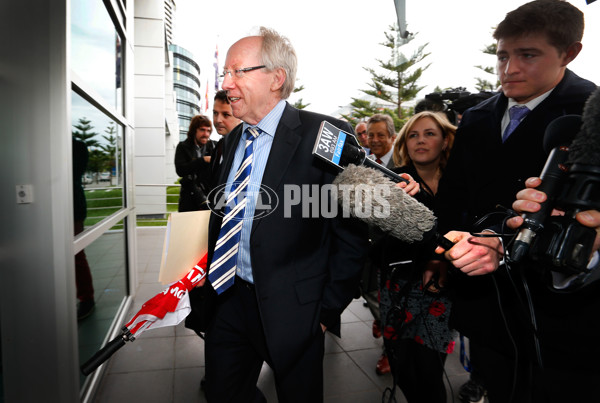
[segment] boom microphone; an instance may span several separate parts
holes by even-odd
[[[313,150],[313,155],[336,167],[340,171],[349,165],[363,165],[379,171],[388,178],[396,183],[408,181],[382,165],[368,158],[364,150],[353,135],[342,130],[327,121],[322,121]]]
[[[568,181],[562,196],[559,201],[565,211],[570,210],[574,212],[591,209],[600,210],[600,87],[594,91],[585,104],[582,119],[582,129],[575,138],[570,148],[568,164],[570,164]]]
[[[592,93],[586,102],[583,112],[581,132],[575,138],[570,148],[570,152],[569,163],[574,165],[597,166],[600,164],[600,86]]]
[[[338,186],[338,201],[345,211],[367,223],[378,227],[385,232],[405,242],[427,241],[433,239],[446,250],[452,247],[453,243],[436,232],[437,227],[436,218],[431,210],[398,187],[380,171],[358,165],[348,165],[345,170],[336,177],[333,184]]]
[[[566,164],[569,153],[569,145],[581,126],[581,117],[577,115],[566,115],[553,120],[546,129],[544,137],[544,151],[551,150],[540,176],[542,182],[537,190],[544,192],[547,196],[547,200],[541,204],[540,210],[534,213],[526,213],[522,215],[524,221],[512,247],[511,261],[518,262],[527,255],[531,244],[538,233],[544,229],[545,220],[550,214],[566,177]]]

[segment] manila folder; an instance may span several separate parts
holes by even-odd
[[[207,252],[208,248],[208,223],[210,215],[210,210],[201,210],[203,211],[181,212],[174,212],[170,214],[167,225],[163,248],[159,277],[159,281],[163,284],[169,284],[179,280],[193,268]]]

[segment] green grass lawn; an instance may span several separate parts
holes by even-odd
[[[117,188],[99,189],[89,188],[85,190],[88,213],[85,223],[85,227],[89,227],[94,225],[123,208],[123,193],[122,188]],[[169,186],[166,190],[167,213],[164,218],[137,218],[136,226],[166,226],[168,213],[177,211],[179,198],[179,186]],[[122,220],[111,229],[122,229],[123,225]]]
[[[123,206],[123,193],[122,188],[117,188],[99,189],[89,188],[85,190],[87,206],[87,217],[85,221],[85,227],[93,226],[105,218],[119,211]],[[122,221],[113,228],[116,229],[123,229]]]

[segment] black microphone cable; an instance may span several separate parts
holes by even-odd
[[[496,271],[490,274],[494,287],[499,310],[502,320],[514,353],[514,361],[512,385],[508,403],[513,401],[516,388],[518,363],[519,361],[519,353],[516,342],[509,326],[503,307],[502,299],[499,287],[496,278]],[[510,214],[508,209],[503,208],[506,212],[494,212],[487,214],[472,225],[476,228],[480,226],[493,215],[503,214],[504,218],[502,222],[501,233],[482,233],[470,232],[470,236],[483,238],[490,237],[498,238],[504,243],[503,237],[514,235],[505,233],[505,222],[514,215]],[[505,267],[512,284],[512,280],[510,276],[510,268],[506,263],[506,258],[508,255],[507,248],[503,248],[503,255]],[[515,292],[520,303],[522,303],[521,299],[515,288]]]
[[[533,302],[528,284],[523,270],[519,270],[519,276],[522,284],[526,299],[526,305],[521,297],[518,290],[511,273],[513,268],[511,266],[513,262],[510,257],[509,248],[514,242],[517,237],[517,232],[506,242],[506,246],[504,249],[504,259],[507,275],[516,294],[522,309],[526,311],[530,320],[530,322],[537,361],[540,368],[544,368],[539,340],[539,332]],[[506,221],[513,216],[518,214],[512,210],[507,210],[512,214],[505,218],[502,225],[502,232],[505,233]]]
[[[521,296],[511,273],[512,269],[511,264],[513,263],[509,254],[509,247],[515,240],[517,234],[506,233],[506,221],[510,218],[517,215],[513,210],[505,209],[507,214],[503,221],[500,234],[490,233],[479,233],[469,232],[473,237],[496,237],[500,238],[505,246],[503,249],[503,257],[507,275],[521,308],[526,312],[530,322],[537,361],[539,366],[543,369],[543,363],[539,341],[539,334],[533,302],[527,281],[522,270],[519,273],[527,303],[524,302]],[[495,288],[498,305],[504,325],[512,345],[515,356],[512,385],[509,402],[513,401],[516,390],[517,374],[519,363],[519,352],[513,335],[510,329],[503,307],[501,293],[494,273],[492,273],[492,280]],[[475,225],[479,225],[492,214],[499,214],[497,213],[490,213],[477,222]],[[505,242],[504,237],[511,237]]]

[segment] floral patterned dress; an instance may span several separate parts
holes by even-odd
[[[378,259],[380,282],[379,306],[384,339],[392,341],[402,339],[410,339],[435,351],[447,354],[453,352],[455,332],[449,328],[449,320],[452,304],[447,292],[448,285],[438,293],[432,293],[424,290],[422,282],[422,272],[426,262],[440,256],[433,254],[434,245],[408,244],[390,236],[382,235],[373,251],[372,256]],[[435,197],[425,191],[421,191],[417,198],[430,208],[434,208]],[[398,173],[406,172],[422,184],[423,182],[413,167],[403,167],[395,170]]]
[[[410,339],[433,350],[447,354],[452,353],[454,346],[454,333],[448,325],[451,308],[451,301],[445,293],[435,294],[423,290],[423,285],[420,278],[404,279],[398,277],[398,272],[404,270],[413,270],[405,266],[416,266],[412,263],[390,266],[380,289],[380,312],[384,338],[389,340]]]

